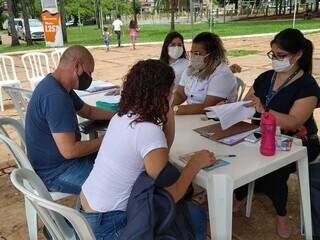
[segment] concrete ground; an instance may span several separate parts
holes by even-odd
[[[0,225],[0,239],[5,240],[28,239],[25,217],[23,198],[21,194],[11,185],[8,173],[12,171],[14,164],[12,157],[8,155],[6,150],[2,144],[0,144],[0,214],[1,218]],[[140,59],[159,57],[161,45],[158,44],[154,45],[139,45],[135,52],[128,47],[116,48],[112,48],[110,52],[106,52],[104,48],[95,48],[90,50],[94,56],[96,64],[93,78],[120,84],[124,75],[131,66]],[[248,219],[241,213],[236,213],[233,220],[234,232],[233,237],[236,239],[257,240],[264,239],[272,240],[280,239],[276,234],[275,211],[269,199],[262,195],[256,195],[253,204],[252,216]],[[238,76],[244,80],[249,88],[258,74],[270,68],[270,62],[265,53],[270,50],[269,43],[272,38],[271,36],[262,37],[231,39],[224,39],[225,48],[229,50],[234,49],[259,50],[257,54],[240,57],[229,57],[230,63],[237,63],[242,67],[242,71]],[[299,239],[299,215],[298,186],[296,175],[292,175],[289,181],[288,211],[293,229],[293,234],[291,239]],[[320,82],[320,33],[307,34],[307,38],[313,41],[315,49],[314,56],[314,77]],[[20,59],[20,55],[14,55],[17,74],[22,83],[23,88],[31,88],[26,79],[25,73]],[[7,116],[18,118],[10,99],[5,94],[5,111],[0,113],[0,116]],[[74,199],[68,199],[64,203],[70,206],[73,206]],[[318,111],[316,111],[316,121],[320,122],[320,116]],[[190,50],[190,43],[185,47]],[[43,239],[41,232],[40,239]]]

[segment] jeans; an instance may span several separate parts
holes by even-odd
[[[119,238],[121,231],[126,225],[127,220],[126,217],[126,212],[122,211],[114,211],[102,213],[100,212],[93,212],[87,213],[83,211],[80,207],[80,201],[78,201],[76,208],[76,209],[80,211],[82,215],[83,215],[90,225],[95,236],[97,240],[116,240]]]
[[[120,47],[121,43],[121,31],[115,31],[115,33],[117,36],[118,47]]]
[[[126,226],[126,212],[122,211],[114,211],[102,213],[98,212],[94,212],[88,213],[84,212],[80,207],[79,200],[75,209],[80,211],[89,223],[95,236],[97,240],[117,240],[121,234],[121,230]],[[191,221],[197,240],[206,240],[206,231],[207,217],[205,211],[200,207],[192,203],[188,203],[188,209],[190,213],[191,217]]]
[[[73,163],[69,165],[67,169],[63,172],[55,177],[44,182],[49,191],[54,192],[61,192],[74,194],[78,194],[81,192],[81,188],[83,184],[89,175],[93,167],[94,161],[96,154],[91,155],[79,159],[71,160]]]
[[[320,163],[315,163],[317,164],[312,164],[309,166],[310,186],[311,210],[312,220],[312,221],[314,236],[313,240],[320,240]]]
[[[104,40],[105,45],[108,50],[109,48],[110,41],[108,40]]]
[[[192,226],[197,240],[205,240],[207,239],[206,236],[207,218],[206,213],[201,207],[189,202],[188,203],[188,208],[190,213]]]

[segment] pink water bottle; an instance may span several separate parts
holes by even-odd
[[[275,116],[271,113],[270,112],[266,112],[261,115],[261,117],[260,126],[262,135],[261,140],[260,146],[260,150],[261,154],[267,156],[271,156],[275,154],[276,146],[276,142],[275,138],[276,132],[276,120]]]

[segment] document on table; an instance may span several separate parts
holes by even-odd
[[[100,80],[96,80],[92,82],[90,86],[86,91],[91,92],[95,92],[109,89],[113,88],[117,88],[118,86],[114,84],[109,82],[105,82]]]
[[[218,118],[220,121],[221,126],[223,130],[227,129],[235,124],[253,116],[255,112],[255,108],[251,107],[244,106],[252,101],[240,101],[238,102],[214,106],[204,109],[208,111],[206,114],[208,118]]]
[[[256,129],[248,131],[242,133],[231,136],[218,140],[218,142],[229,145],[233,145],[237,143],[242,141],[243,139],[251,134],[256,131],[258,130]]]

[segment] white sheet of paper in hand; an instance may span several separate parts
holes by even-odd
[[[224,130],[234,125],[235,124],[253,116],[256,110],[252,107],[246,107],[244,106],[252,101],[240,101],[238,102],[213,106],[205,109],[215,113],[216,117],[220,119],[221,128]],[[209,115],[215,115],[208,112],[207,117],[209,113]]]

